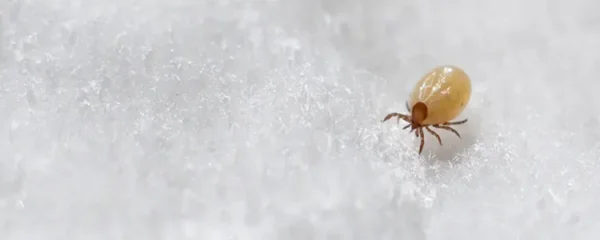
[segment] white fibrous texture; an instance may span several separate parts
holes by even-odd
[[[600,102],[597,68],[600,64],[600,4],[594,1],[462,1],[448,2],[418,1],[220,0],[145,0],[5,0],[0,5],[0,240],[53,239],[178,239],[301,239],[478,239],[594,239],[600,232]],[[467,123],[455,127],[462,137],[438,128],[443,145],[425,130],[425,151],[418,155],[419,139],[394,120],[380,122],[390,112],[406,113],[405,104],[410,90],[425,72],[445,63],[463,68],[472,80],[472,99],[457,120],[468,119]]]

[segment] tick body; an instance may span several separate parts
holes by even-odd
[[[424,75],[416,84],[412,90],[406,103],[408,114],[395,113],[390,113],[384,118],[383,123],[393,117],[404,120],[409,123],[403,129],[411,128],[410,132],[415,131],[415,135],[421,138],[421,143],[419,149],[419,154],[421,154],[424,144],[424,137],[423,128],[428,132],[436,137],[440,145],[442,145],[442,141],[437,133],[431,129],[431,127],[451,131],[460,138],[460,134],[450,126],[466,123],[467,119],[454,122],[450,122],[459,115],[460,115],[470,100],[471,92],[471,82],[469,76],[461,69],[457,67],[448,65],[436,67]]]

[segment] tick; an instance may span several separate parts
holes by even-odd
[[[460,134],[450,126],[467,123],[467,119],[459,121],[450,122],[462,112],[470,100],[471,92],[471,82],[469,77],[464,70],[455,66],[446,65],[433,68],[418,81],[412,90],[406,103],[406,107],[409,114],[403,114],[395,112],[389,114],[381,121],[384,122],[393,117],[397,117],[399,123],[400,119],[410,123],[401,129],[411,128],[410,132],[415,131],[415,135],[421,139],[419,150],[419,155],[421,154],[424,144],[424,137],[423,128],[436,137],[441,147],[442,143],[439,135],[430,127],[444,129],[452,132],[461,138]]]

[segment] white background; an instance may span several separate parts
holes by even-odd
[[[4,0],[0,7],[0,239],[102,239],[146,240],[157,239],[302,239],[480,239],[596,239],[600,232],[600,98],[597,94],[600,86],[600,2],[591,0],[555,1],[328,0],[193,0]],[[463,139],[441,130],[442,147],[427,133],[425,151],[417,156],[418,140],[394,122],[379,122],[389,111],[405,112],[404,103],[413,84],[428,70],[443,63],[462,67],[473,80],[472,100],[458,120],[469,118],[469,123],[457,127]]]

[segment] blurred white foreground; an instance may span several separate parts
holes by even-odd
[[[152,0],[7,0],[0,2],[0,240],[122,239],[126,240],[183,239],[357,239],[372,240],[395,239],[541,239],[596,239],[600,232],[600,106],[598,69],[600,65],[600,2],[592,0],[558,1],[441,1],[289,0],[223,1]],[[473,79],[473,99],[462,116],[470,122],[457,128],[463,139],[439,130],[445,146],[441,146],[427,133],[424,154],[417,157],[418,140],[392,121],[383,124],[379,121],[390,111],[404,111],[404,101],[411,86],[428,70],[443,63],[463,67]]]

